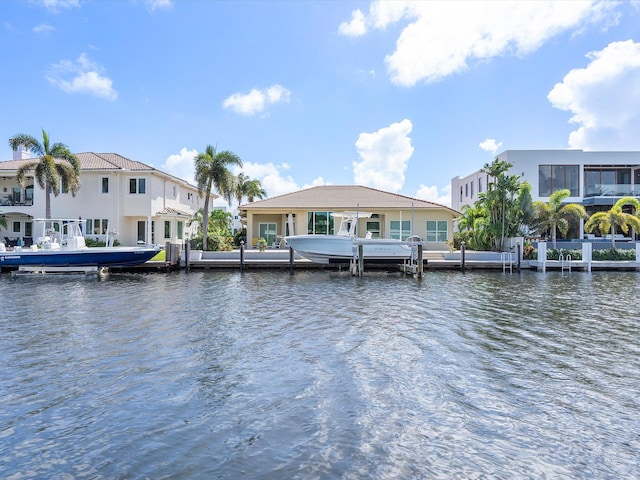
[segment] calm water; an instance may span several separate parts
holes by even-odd
[[[45,478],[80,479],[197,478],[340,479],[479,478],[638,478],[640,474],[640,334],[639,315],[640,273],[566,273],[428,272],[422,282],[393,273],[368,272],[362,280],[340,272],[195,272],[187,274],[114,275],[104,278],[0,278],[0,477],[4,479]]]

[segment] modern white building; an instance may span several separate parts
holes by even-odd
[[[86,220],[86,236],[102,240],[111,232],[122,245],[134,245],[138,243],[163,244],[167,242],[182,244],[195,234],[197,226],[189,222],[193,215],[204,206],[204,199],[199,197],[197,188],[185,181],[143,163],[135,161],[114,153],[87,153],[76,154],[81,164],[80,187],[75,197],[63,188],[57,197],[51,194],[51,215],[55,218],[81,218]],[[14,160],[0,162],[0,213],[7,222],[7,229],[0,227],[0,241],[29,241],[32,236],[32,219],[45,217],[45,191],[29,176],[24,186],[17,183],[16,176],[18,168],[26,162],[33,161],[23,148],[14,152]],[[211,206],[216,196],[212,194],[210,201]]]
[[[508,150],[499,154],[497,158],[512,165],[508,173],[520,176],[520,181],[526,181],[532,186],[532,200],[548,201],[550,195],[556,190],[567,189],[571,191],[571,196],[566,199],[566,203],[576,203],[584,205],[588,213],[608,209],[620,198],[624,196],[640,197],[640,152],[632,151],[609,151],[605,152],[576,150]],[[452,209],[460,211],[463,205],[473,205],[478,199],[479,194],[486,191],[487,186],[491,179],[486,173],[479,170],[464,177],[456,177],[451,180]]]

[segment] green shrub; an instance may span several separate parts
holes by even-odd
[[[578,249],[567,250],[565,249],[549,249],[547,252],[547,260],[559,260],[561,253],[566,261],[569,255],[571,256],[571,260],[578,261],[582,260],[582,250]]]
[[[103,241],[101,241],[88,237],[85,238],[85,243],[87,247],[103,247],[107,244]],[[120,246],[120,242],[116,239],[115,238],[113,246]]]
[[[606,250],[594,250],[592,256],[592,260],[609,261],[636,261],[636,254],[635,249],[626,250],[618,249],[611,248]]]

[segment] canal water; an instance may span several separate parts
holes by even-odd
[[[481,478],[630,479],[640,476],[640,274],[636,272],[560,272],[509,274],[498,272],[427,272],[422,281],[388,272],[367,272],[362,279],[338,272],[198,271],[166,274],[114,274],[104,277],[0,278],[0,479],[160,479],[164,478],[339,479]]]

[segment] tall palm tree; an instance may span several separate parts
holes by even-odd
[[[262,187],[260,180],[254,179],[256,180],[251,180],[247,182],[247,186],[245,192],[249,203],[253,202],[255,198],[262,199],[266,197],[267,193]]]
[[[235,165],[242,167],[242,161],[239,156],[230,151],[217,152],[213,146],[208,145],[203,153],[198,154],[194,158],[195,172],[195,178],[200,196],[205,198],[202,227],[203,233],[203,250],[207,249],[207,239],[209,219],[209,201],[212,189],[215,188],[220,194],[224,194],[230,190],[231,180],[232,175],[228,167]]]
[[[33,173],[38,185],[45,190],[45,215],[46,219],[51,219],[51,206],[50,191],[57,197],[60,192],[61,183],[75,196],[80,186],[80,161],[69,149],[64,143],[50,143],[49,135],[42,129],[43,142],[41,144],[35,137],[25,134],[17,134],[9,139],[9,146],[15,151],[21,144],[39,158],[27,162],[18,169],[16,179],[24,188],[27,174]]]
[[[249,177],[241,172],[236,176],[235,181],[234,189],[235,197],[239,206],[242,202],[246,194],[247,186],[249,181],[250,181]]]
[[[556,242],[557,230],[564,236],[569,231],[569,221],[572,217],[576,219],[583,218],[589,218],[583,206],[578,204],[562,204],[563,200],[571,195],[570,190],[566,189],[555,190],[550,196],[548,203],[540,201],[534,202],[534,206],[536,213],[537,222],[540,227],[549,228],[551,235],[553,248],[556,248]]]
[[[611,231],[612,248],[615,248],[615,235],[616,227],[619,227],[624,234],[628,233],[629,227],[633,228],[636,232],[640,231],[640,218],[636,215],[640,214],[640,201],[634,197],[623,197],[616,202],[610,210],[593,213],[585,225],[585,231],[590,232],[597,228],[603,235],[606,231]],[[627,205],[631,205],[635,210],[635,214],[625,213],[622,208]]]
[[[235,184],[234,186],[236,198],[239,206],[245,196],[249,202],[253,202],[255,198],[261,199],[266,197],[267,193],[262,187],[260,180],[252,180],[241,172],[235,179]]]

